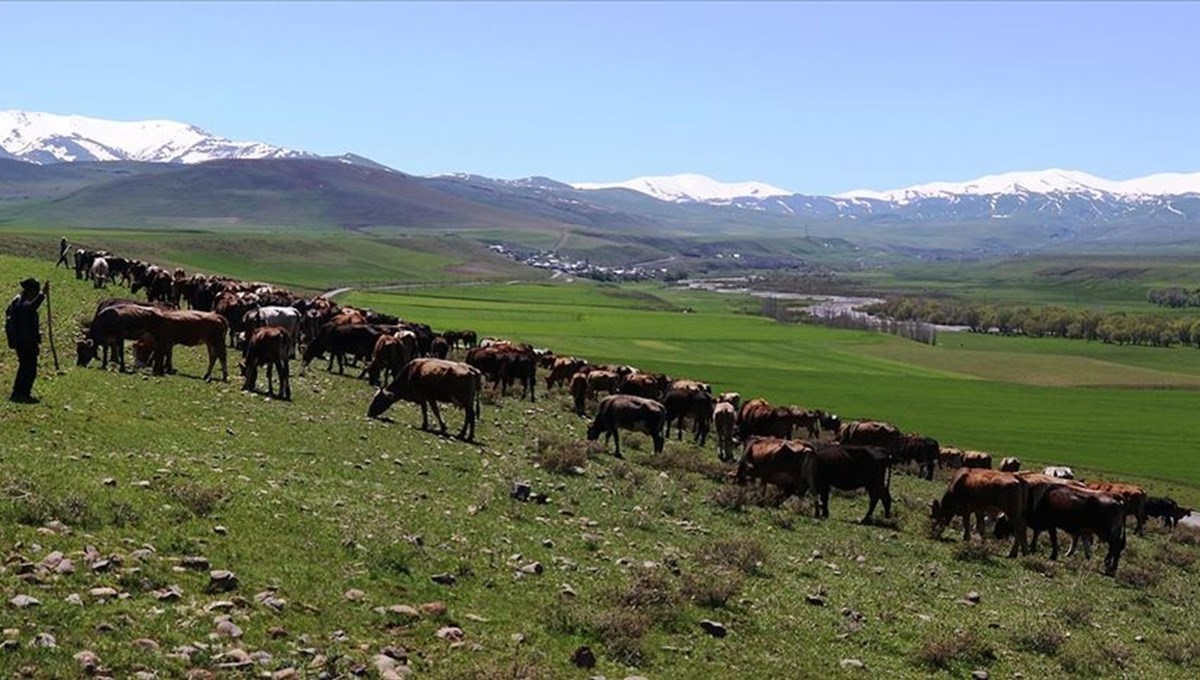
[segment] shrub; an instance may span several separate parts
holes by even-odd
[[[1059,618],[1071,626],[1078,627],[1084,627],[1089,625],[1091,621],[1093,610],[1092,605],[1086,601],[1080,600],[1070,602],[1058,610]]]
[[[1175,665],[1184,666],[1190,666],[1200,659],[1200,643],[1180,636],[1152,639],[1152,645],[1164,659]]]
[[[1192,567],[1198,557],[1195,552],[1176,543],[1168,542],[1161,545],[1157,552],[1156,561],[1160,563],[1164,563],[1190,572]]]
[[[738,573],[724,569],[712,569],[683,575],[681,591],[683,596],[700,606],[712,608],[725,607],[729,601],[740,593],[742,585],[742,578]]]
[[[540,436],[535,440],[535,458],[542,468],[550,472],[562,474],[574,474],[577,469],[584,468],[587,464],[589,457],[597,454],[600,448],[597,442],[589,442],[585,440],[576,440],[550,435]]]
[[[1116,581],[1125,587],[1141,590],[1152,588],[1162,580],[1164,574],[1161,568],[1154,566],[1144,566],[1140,564],[1128,564],[1121,567],[1116,574]]]
[[[166,485],[164,493],[198,517],[206,517],[210,515],[222,504],[228,500],[227,492],[221,487],[201,485],[191,481]]]
[[[742,485],[732,483],[721,485],[710,494],[710,501],[719,507],[729,510],[740,510],[746,506],[754,506],[772,508],[780,506],[787,497],[776,487],[772,486],[760,487],[754,484]]]
[[[669,447],[659,454],[652,454],[639,458],[637,462],[657,470],[672,470],[699,474],[711,480],[721,482],[727,481],[730,468],[713,458],[711,452],[695,447]]]
[[[991,564],[993,561],[993,557],[987,545],[981,542],[976,542],[970,541],[960,543],[956,545],[953,551],[954,558],[959,561],[970,562],[982,564]]]
[[[613,607],[601,611],[594,618],[591,625],[592,632],[603,644],[607,655],[616,662],[631,666],[640,666],[645,660],[645,654],[641,642],[651,627],[651,620],[644,612],[625,607]]]
[[[991,645],[979,637],[974,630],[957,630],[948,635],[943,632],[930,635],[919,646],[916,653],[917,664],[936,669],[947,669],[956,661],[974,665],[981,665],[995,658],[995,653]]]
[[[695,556],[696,560],[703,564],[735,570],[750,576],[761,574],[767,558],[766,550],[758,539],[749,537],[740,537],[734,536],[715,539],[700,549]]]
[[[1048,656],[1057,656],[1063,645],[1068,638],[1066,633],[1061,628],[1052,625],[1021,634],[1017,638],[1017,646],[1027,651]]]

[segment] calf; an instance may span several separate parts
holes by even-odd
[[[750,479],[756,479],[763,484],[771,484],[777,486],[787,495],[803,496],[808,487],[805,477],[805,461],[814,451],[812,446],[805,441],[754,436],[745,441],[734,478],[737,483],[745,485]]]
[[[935,466],[939,459],[940,445],[935,439],[914,434],[901,435],[895,451],[896,461],[916,464],[918,469],[918,476],[922,477],[927,480],[932,480]]]
[[[77,366],[86,367],[102,349],[103,357],[102,368],[107,368],[111,353],[115,353],[121,371],[125,371],[124,340],[136,340],[152,333],[158,321],[159,311],[152,307],[136,304],[118,302],[99,308],[87,329],[85,336],[77,342]]]
[[[203,377],[205,381],[211,380],[215,363],[220,360],[223,380],[228,380],[227,358],[225,341],[228,325],[223,317],[210,312],[171,310],[158,311],[158,319],[154,326],[152,336],[143,339],[153,350],[153,372],[157,375],[162,375],[170,368],[173,349],[176,345],[194,346],[204,343],[208,352],[208,367]]]
[[[713,413],[713,398],[706,385],[688,380],[677,380],[672,382],[665,393],[662,403],[666,410],[666,425],[668,429],[665,434],[669,437],[669,429],[672,422],[676,423],[678,440],[682,440],[682,431],[684,419],[692,420],[693,441],[700,446],[705,446]],[[637,377],[631,375],[626,381]]]
[[[371,360],[360,373],[359,378],[367,375],[370,385],[379,385],[381,379],[386,382],[397,377],[402,367],[414,358],[416,350],[415,335],[409,331],[402,331],[394,334],[381,334],[376,341]]]
[[[587,432],[587,440],[596,441],[601,433],[605,434],[606,444],[609,438],[613,439],[615,450],[615,457],[621,458],[619,435],[621,429],[648,434],[652,438],[654,453],[661,453],[664,446],[663,432],[666,426],[666,408],[660,402],[636,396],[619,394],[606,397],[600,401],[596,415]]]
[[[720,401],[714,405],[712,418],[717,436],[719,457],[723,462],[733,458],[734,436],[737,425],[737,412],[733,403],[725,401]]]
[[[109,269],[107,260],[103,257],[98,257],[94,259],[89,271],[89,275],[93,282],[94,288],[104,288],[109,276]]]
[[[961,468],[950,481],[942,498],[931,503],[932,530],[935,536],[940,535],[955,516],[962,516],[964,542],[969,540],[972,514],[976,517],[981,538],[983,533],[983,516],[988,513],[996,514],[1003,513],[1009,517],[1014,530],[1014,542],[1009,554],[1010,558],[1029,552],[1026,533],[1028,501],[1028,484],[1016,474],[969,468]]]
[[[243,390],[255,391],[258,367],[265,365],[267,369],[268,386],[267,395],[273,395],[272,372],[278,371],[280,383],[278,398],[291,401],[290,374],[288,357],[293,345],[291,335],[287,329],[277,326],[264,326],[254,330],[247,341],[243,370],[244,376]]]
[[[242,319],[242,329],[249,336],[258,328],[272,326],[282,328],[286,331],[289,343],[287,358],[296,358],[296,340],[300,333],[303,316],[295,309],[289,306],[263,306],[245,312]]]
[[[569,384],[572,377],[581,370],[587,368],[588,364],[586,360],[575,357],[556,357],[546,377],[546,389],[548,390],[560,384]]]
[[[992,469],[992,459],[991,455],[985,452],[975,451],[963,451],[961,461],[961,466],[966,468],[983,469]]]
[[[1191,514],[1191,509],[1180,507],[1177,502],[1169,497],[1149,497],[1146,501],[1146,514],[1148,518],[1161,518],[1167,527],[1175,527],[1179,520]]]
[[[337,324],[330,322],[324,325],[305,349],[302,359],[302,373],[317,356],[329,355],[327,370],[332,371],[334,360],[338,363],[339,374],[343,374],[347,356],[353,356],[368,362],[373,355],[376,343],[382,334],[378,328],[365,324]]]

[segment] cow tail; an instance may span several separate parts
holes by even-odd
[[[889,455],[887,459],[886,469],[885,476],[885,488],[890,494],[890,485],[892,474],[893,461],[891,456]]]

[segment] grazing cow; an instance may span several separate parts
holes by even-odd
[[[98,257],[94,259],[89,271],[89,275],[93,282],[94,288],[104,288],[109,276],[109,269],[107,260],[103,257]]]
[[[369,406],[367,415],[375,419],[397,401],[402,400],[420,404],[422,413],[422,429],[428,430],[428,409],[432,409],[442,434],[446,433],[446,425],[440,413],[438,403],[452,403],[462,408],[465,414],[464,424],[457,437],[472,442],[475,435],[475,423],[481,412],[480,401],[483,375],[478,369],[460,362],[428,358],[418,358],[409,362],[402,368],[398,377],[385,388],[379,390]]]
[[[838,432],[837,441],[843,444],[851,444],[863,446],[875,446],[883,449],[893,456],[897,454],[903,435],[895,425],[886,422],[866,420],[858,420],[842,424]]]
[[[332,371],[334,360],[338,363],[339,374],[344,374],[347,354],[369,362],[373,354],[376,343],[382,332],[376,327],[365,324],[336,325],[331,322],[323,326],[318,334],[305,349],[302,359],[302,372],[317,357],[329,354],[327,371]]]
[[[1169,497],[1149,497],[1146,501],[1146,513],[1148,518],[1161,518],[1165,526],[1170,527],[1176,526],[1179,520],[1191,514],[1191,510],[1180,506],[1176,501]]]
[[[585,379],[585,397],[590,398],[601,392],[605,392],[611,394],[617,394],[622,380],[621,376],[613,372],[599,369],[592,369],[584,371]],[[574,397],[574,388],[572,393]]]
[[[534,353],[539,367],[549,370],[553,366],[556,356],[552,350],[545,348],[534,348]]]
[[[813,447],[805,441],[753,436],[747,439],[743,445],[743,451],[738,463],[734,478],[738,484],[744,485],[751,479],[756,479],[763,484],[771,484],[778,487],[788,496],[802,497],[808,488],[805,476],[805,460],[814,453]],[[717,405],[732,406],[726,402],[721,402]]]
[[[890,518],[892,499],[890,492],[890,458],[888,452],[877,446],[830,444],[816,449],[804,462],[804,479],[806,486],[812,489],[817,501],[815,510],[818,518],[829,517],[829,497],[832,486],[844,490],[852,490],[865,487],[869,496],[869,507],[861,523],[869,524],[877,504],[882,500],[885,518]]]
[[[966,468],[985,469],[992,469],[992,459],[991,455],[985,452],[975,451],[965,451],[962,453],[961,466]]]
[[[381,334],[377,339],[370,362],[364,368],[358,377],[368,376],[369,384],[377,386],[381,384],[381,374],[383,383],[398,376],[401,368],[415,357],[416,349],[416,342],[415,335],[410,331],[401,331],[393,334]]]
[[[1010,558],[1029,552],[1026,535],[1028,499],[1028,486],[1022,478],[1014,474],[982,469],[962,468],[952,478],[942,498],[931,503],[931,515],[934,535],[939,536],[955,516],[962,516],[964,542],[970,540],[971,520],[972,513],[976,516],[981,538],[983,533],[983,515],[989,513],[994,514],[1005,513],[1013,524],[1014,542],[1009,554]]]
[[[714,399],[708,386],[691,380],[677,380],[670,383],[662,400],[666,413],[667,430],[665,434],[668,438],[670,425],[674,422],[677,428],[677,439],[682,440],[682,432],[684,420],[689,418],[692,422],[693,442],[700,446],[705,446],[713,414]],[[628,376],[627,382],[637,376]]]
[[[481,370],[489,382],[500,385],[502,395],[507,395],[507,389],[517,380],[522,386],[522,398],[529,397],[531,401],[536,401],[535,391],[536,387],[536,359],[531,347],[527,345],[515,345],[507,343],[495,343],[468,350],[466,357],[467,363]]]
[[[77,342],[77,365],[85,367],[96,357],[99,351],[103,350],[103,359],[102,368],[107,368],[111,353],[115,353],[120,370],[125,371],[124,340],[136,340],[146,335],[152,334],[158,321],[158,309],[140,304],[115,302],[99,307],[83,338]]]
[[[761,436],[790,439],[797,428],[804,428],[808,433],[810,438],[816,438],[823,429],[837,431],[839,420],[836,415],[826,414],[819,410],[809,410],[794,406],[785,406],[773,407],[764,399],[756,398],[741,404],[738,415],[739,436],[744,440],[752,436]]]
[[[1013,457],[1006,457],[1001,460],[999,470],[1005,472],[1016,472],[1020,470],[1021,462],[1019,458]]]
[[[941,448],[937,440],[929,437],[922,437],[917,434],[906,434],[901,437],[895,451],[895,456],[898,462],[907,463],[917,463],[919,476],[927,480],[932,480],[935,466],[938,461]]]
[[[575,357],[556,357],[552,365],[546,378],[546,388],[548,390],[560,384],[568,384],[573,376],[578,372],[588,367],[588,361]]]
[[[295,358],[296,354],[295,340],[299,335],[303,318],[299,311],[289,306],[263,306],[248,311],[243,315],[242,322],[243,331],[248,337],[255,330],[262,327],[273,326],[283,328],[288,332],[287,337],[291,344],[288,348],[288,358]]]
[[[713,417],[714,427],[717,435],[719,458],[724,461],[733,459],[734,437],[737,426],[737,412],[733,403],[726,401],[718,401],[713,408]]]
[[[243,322],[250,311],[259,307],[260,301],[256,295],[227,292],[220,294],[215,298],[212,311],[226,319],[229,330],[229,346],[236,347],[236,335],[246,330],[243,326]]]
[[[478,346],[477,334],[475,331],[471,330],[459,331],[459,337],[465,347],[469,349]]]
[[[439,335],[432,338],[429,355],[434,358],[444,359],[448,356],[450,348],[450,344],[444,336]]]
[[[1126,515],[1134,517],[1136,521],[1135,533],[1139,536],[1144,536],[1144,527],[1147,517],[1146,506],[1148,495],[1142,487],[1135,485],[1123,483],[1089,482],[1084,484],[1088,488],[1108,494],[1120,500],[1124,503]]]
[[[1051,543],[1051,561],[1058,558],[1058,543],[1057,532],[1060,528],[1075,536],[1092,535],[1107,543],[1108,549],[1105,559],[1105,573],[1109,575],[1115,573],[1121,553],[1126,545],[1125,534],[1125,507],[1121,500],[1106,493],[1063,483],[1052,483],[1030,491],[1028,525],[1035,531],[1049,531]]]
[[[963,457],[963,450],[953,447],[940,447],[938,454],[938,468],[946,468],[957,469],[962,467]]]
[[[734,410],[736,411],[740,408],[741,402],[741,395],[737,392],[726,392],[720,394],[717,398],[718,403],[723,402],[731,404]]]
[[[141,352],[143,360],[149,357],[155,375],[161,375],[173,370],[172,361],[173,348],[177,345],[193,346],[204,344],[207,349],[209,362],[203,380],[211,380],[214,367],[218,359],[221,364],[223,380],[228,380],[228,372],[225,339],[228,327],[224,318],[214,313],[191,310],[159,310],[151,335],[144,337],[135,344],[135,354]]]
[[[627,376],[622,382],[618,391],[623,394],[629,394],[662,401],[667,390],[670,385],[670,380],[664,374],[639,373]]]
[[[130,287],[130,293],[136,293],[144,287],[146,290],[147,300],[151,302],[174,302],[172,299],[174,294],[173,287],[174,283],[170,274],[159,267],[142,263],[135,263],[131,268],[133,282]]]
[[[279,399],[292,400],[290,384],[289,356],[293,343],[290,332],[285,328],[278,326],[263,326],[252,331],[247,341],[243,371],[244,377],[243,390],[254,391],[256,387],[258,366],[266,366],[268,382],[267,395],[273,395],[272,372],[278,372],[280,382],[278,395]]]
[[[1061,479],[1072,480],[1076,479],[1072,468],[1063,466],[1050,466],[1044,468],[1043,473],[1048,476]]]
[[[596,441],[600,434],[604,432],[606,444],[610,436],[614,443],[615,457],[621,458],[619,435],[621,429],[648,434],[652,438],[654,453],[661,453],[664,446],[663,430],[666,426],[666,407],[657,401],[631,395],[618,394],[605,397],[599,403],[597,413],[587,432],[587,440]]]

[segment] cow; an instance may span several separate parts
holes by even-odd
[[[1048,466],[1043,469],[1043,474],[1052,477],[1069,480],[1073,480],[1076,478],[1072,468],[1063,466]]]
[[[428,408],[432,410],[443,435],[448,431],[437,403],[452,403],[462,408],[465,414],[464,423],[457,436],[466,441],[473,441],[475,436],[475,423],[481,413],[480,400],[483,376],[481,371],[465,363],[431,358],[418,358],[409,362],[402,368],[398,377],[386,387],[378,391],[368,408],[367,417],[377,418],[397,401],[402,400],[420,404],[422,413],[422,430],[428,430]]]
[[[214,300],[212,311],[226,319],[229,330],[229,346],[236,347],[236,337],[238,333],[244,332],[243,322],[250,311],[259,307],[260,301],[256,295],[236,293],[226,291],[218,295]]]
[[[144,287],[146,290],[147,300],[151,302],[161,301],[174,303],[172,299],[174,295],[173,287],[174,283],[171,275],[159,267],[152,265],[146,265],[140,262],[132,265],[131,272],[132,282],[130,288],[130,293],[136,293]]]
[[[932,480],[935,466],[937,464],[941,448],[937,440],[929,437],[923,437],[918,434],[906,434],[901,436],[895,451],[896,460],[900,462],[913,462],[918,466],[918,476],[922,477],[927,480]]]
[[[1121,500],[1106,493],[1063,483],[1051,483],[1030,492],[1028,526],[1036,532],[1049,530],[1051,543],[1051,560],[1056,560],[1058,556],[1057,530],[1061,528],[1075,536],[1094,535],[1108,544],[1108,549],[1105,559],[1105,572],[1108,576],[1115,573],[1121,553],[1126,545],[1125,532],[1125,507]]]
[[[895,425],[886,422],[866,420],[858,420],[842,424],[837,435],[837,443],[865,446],[875,446],[883,449],[893,456],[897,454],[903,435]]]
[[[621,383],[618,389],[619,393],[632,395],[662,401],[667,390],[670,385],[670,380],[664,374],[642,373],[627,376]]]
[[[883,503],[885,518],[890,518],[892,501],[890,493],[890,457],[888,452],[877,446],[851,445],[835,443],[821,446],[805,459],[804,479],[807,486],[812,489],[816,500],[815,515],[819,518],[829,518],[829,499],[831,488],[850,490],[866,487],[869,497],[869,507],[862,521],[863,525],[871,523],[874,510],[879,502]]]
[[[107,260],[103,257],[98,257],[94,259],[89,271],[89,275],[92,280],[94,288],[104,288],[109,276],[109,269]]]
[[[77,366],[85,367],[96,357],[99,351],[103,350],[103,359],[102,368],[106,369],[110,358],[110,350],[115,352],[120,371],[125,371],[124,340],[136,340],[152,333],[158,320],[159,311],[155,308],[138,304],[115,302],[110,304],[100,306],[88,327],[84,337],[77,342]]]
[[[1013,521],[1014,541],[1008,556],[1013,559],[1018,553],[1029,554],[1026,534],[1028,501],[1028,486],[1024,480],[1015,474],[981,469],[961,468],[950,481],[942,498],[931,503],[932,530],[935,536],[939,536],[955,516],[961,516],[963,524],[963,542],[970,540],[971,514],[976,516],[981,537],[983,532],[983,515],[987,513],[1004,513]]]
[[[290,344],[288,348],[288,359],[296,357],[296,339],[299,335],[301,329],[302,315],[295,308],[288,306],[263,306],[248,311],[243,315],[242,322],[243,332],[249,337],[255,329],[262,327],[273,326],[283,328],[288,332],[287,337]]]
[[[1016,472],[1020,470],[1021,462],[1019,458],[1013,457],[1006,457],[1001,460],[999,470],[1005,472]]]
[[[434,358],[446,359],[449,353],[450,348],[450,344],[444,336],[438,335],[433,338],[431,342],[429,355]]]
[[[718,394],[717,401],[719,403],[723,402],[731,404],[735,412],[740,408],[741,402],[741,395],[737,392],[726,392],[719,395]]]
[[[743,485],[755,478],[762,484],[771,484],[780,488],[786,496],[802,497],[808,488],[805,476],[805,460],[814,453],[813,447],[805,441],[752,436],[743,443],[743,450],[733,477],[737,483]],[[719,402],[718,405],[732,406],[727,402]]]
[[[375,345],[382,332],[376,327],[366,324],[352,324],[338,325],[331,322],[325,324],[305,349],[302,359],[302,372],[317,357],[329,354],[327,371],[332,371],[334,360],[338,363],[339,374],[344,374],[347,354],[368,361],[374,352]]]
[[[737,426],[737,412],[733,403],[728,401],[718,401],[713,407],[713,421],[718,441],[718,449],[719,457],[723,462],[733,458],[734,438]]]
[[[592,397],[601,392],[606,392],[612,394],[617,393],[621,382],[621,377],[612,372],[598,369],[585,369],[572,376],[570,387],[576,413],[583,416],[586,399]]]
[[[938,469],[944,468],[957,469],[962,467],[963,457],[963,450],[953,447],[940,447],[938,454]]]
[[[1124,483],[1086,482],[1085,487],[1108,494],[1120,500],[1124,503],[1126,515],[1134,517],[1136,522],[1135,533],[1139,536],[1144,536],[1144,527],[1147,517],[1146,505],[1148,496],[1145,490],[1140,486]]]
[[[1148,518],[1161,518],[1167,527],[1175,527],[1178,521],[1191,514],[1191,510],[1180,506],[1175,500],[1169,497],[1149,497],[1146,501],[1146,513]]]
[[[621,458],[619,435],[621,429],[648,434],[652,438],[654,453],[662,453],[665,440],[663,433],[667,423],[665,406],[657,401],[631,395],[617,394],[606,397],[599,402],[596,416],[587,431],[587,440],[596,441],[601,433],[605,434],[606,444],[610,436],[614,443],[615,457]]]
[[[794,406],[785,406],[773,407],[764,399],[756,398],[743,403],[738,411],[738,425],[740,437],[744,440],[752,436],[763,436],[790,439],[797,428],[804,428],[812,439],[817,437],[823,429],[838,429],[838,417],[818,410],[812,411]]]
[[[401,331],[393,334],[381,334],[377,339],[370,362],[365,366],[360,374],[359,379],[367,375],[370,385],[379,385],[381,381],[386,382],[398,376],[401,368],[415,357],[416,349],[416,342],[415,335],[410,331]]]
[[[507,390],[515,381],[520,383],[522,388],[522,398],[529,397],[531,401],[536,401],[536,359],[531,347],[527,345],[515,345],[507,343],[496,343],[468,350],[465,362],[480,369],[490,382],[500,386],[502,395],[507,395]]]
[[[683,420],[688,419],[692,421],[693,441],[700,446],[705,446],[712,418],[714,399],[708,386],[691,380],[677,380],[670,383],[661,401],[666,410],[666,436],[669,437],[670,424],[675,422],[677,430],[677,438],[682,441]],[[627,381],[637,376],[629,376]]]
[[[992,459],[991,455],[985,452],[977,451],[965,451],[962,453],[961,466],[966,468],[985,469],[992,469]]]
[[[225,341],[228,325],[224,318],[214,313],[191,310],[158,310],[158,320],[153,324],[152,333],[135,343],[135,355],[140,353],[143,361],[149,358],[154,375],[162,375],[172,370],[173,347],[177,345],[193,346],[202,344],[206,346],[209,360],[207,369],[203,377],[205,381],[211,380],[214,367],[218,359],[221,364],[223,380],[228,380],[228,371]]]
[[[546,377],[546,389],[549,390],[560,384],[569,384],[572,377],[578,372],[588,367],[588,361],[575,357],[556,357]]]
[[[292,397],[290,385],[289,354],[293,346],[291,334],[285,327],[268,325],[259,327],[252,331],[246,345],[245,360],[243,367],[244,381],[242,389],[246,391],[255,391],[258,367],[266,365],[267,370],[268,386],[267,395],[273,395],[272,373],[277,372],[280,380],[278,398],[290,401]]]

